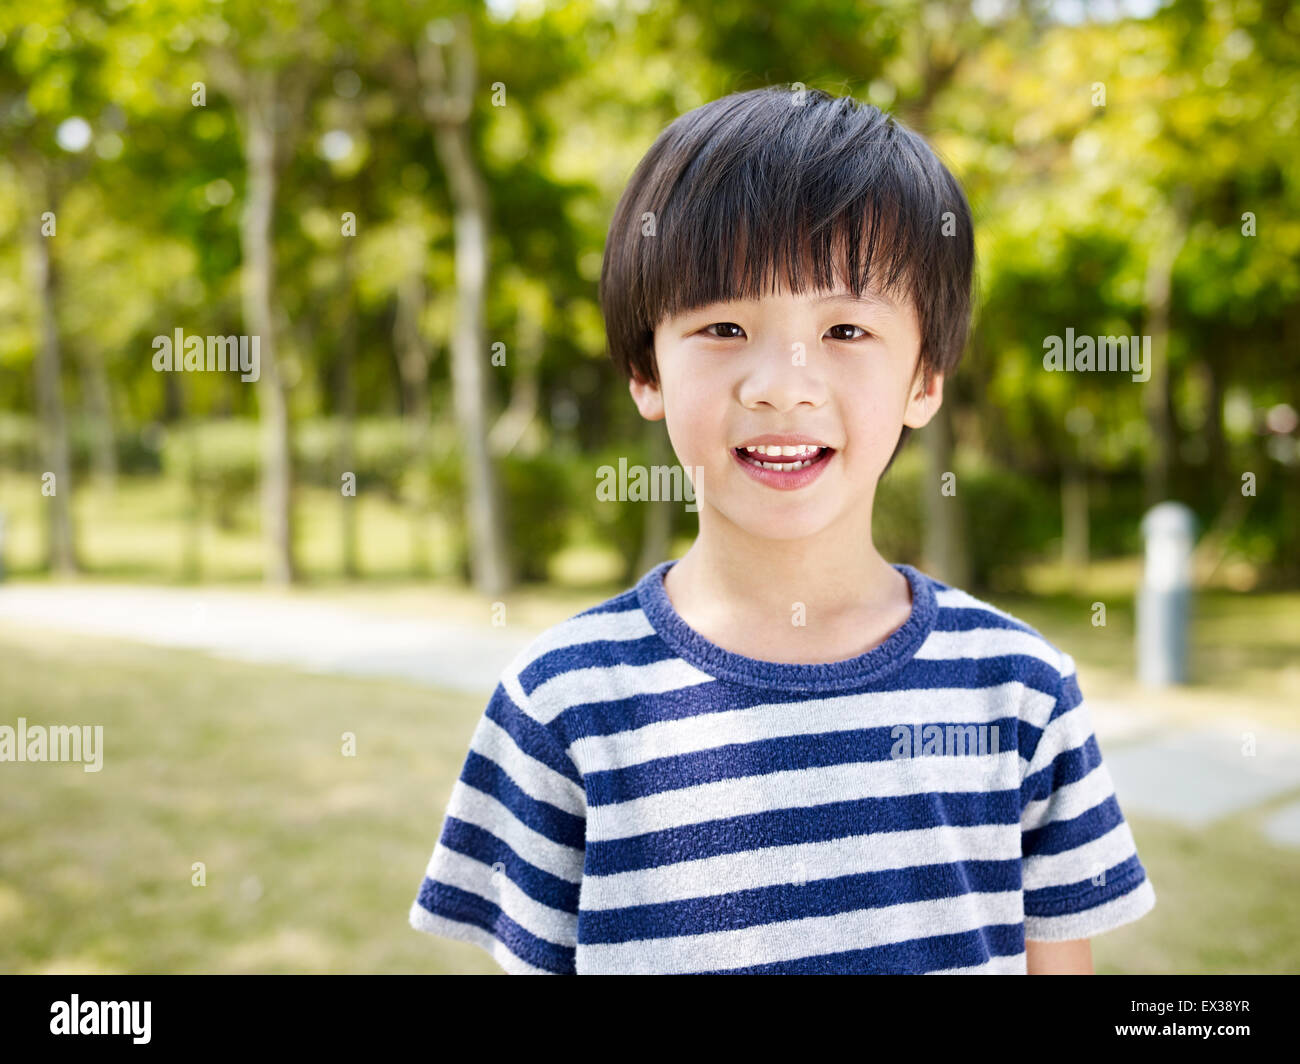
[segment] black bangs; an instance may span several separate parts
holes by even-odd
[[[636,170],[616,210],[606,245],[600,292],[611,356],[624,374],[655,383],[653,328],[666,317],[723,300],[758,300],[783,288],[794,294],[845,288],[860,296],[869,288],[913,300],[922,334],[921,353],[926,369],[947,371],[960,356],[968,323],[974,244],[969,209],[959,187],[922,138],[873,107],[811,89],[801,93],[777,87],[728,96],[683,115],[665,129]]]
[[[880,144],[896,131],[883,119],[875,129],[854,130],[838,117],[828,129],[817,128],[788,115],[783,125],[739,136],[716,151],[703,144],[659,211],[659,237],[645,248],[647,266],[641,310],[666,316],[723,299],[759,299],[782,286],[796,294],[844,285],[861,295],[870,280],[879,287],[896,287],[906,274],[911,260],[907,252],[919,237],[899,206],[905,195],[879,164]]]

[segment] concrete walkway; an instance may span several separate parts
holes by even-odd
[[[128,639],[152,645],[193,649],[240,661],[289,666],[311,672],[394,678],[486,696],[495,686],[505,665],[536,636],[536,631],[386,616],[341,607],[233,591],[112,586],[0,585],[0,621],[86,635]],[[1137,706],[1088,699],[1094,726],[1125,813],[1151,816],[1198,828],[1228,815],[1267,804],[1300,789],[1300,735],[1238,724],[1208,725],[1192,730],[1153,720]],[[1294,800],[1270,812],[1261,826],[1280,845],[1300,847],[1300,792]]]
[[[387,616],[320,604],[231,591],[120,586],[40,586],[0,585],[0,621],[87,635],[120,638],[153,645],[206,651],[216,656],[256,663],[285,665],[311,672],[394,678],[474,693],[491,693],[503,669],[538,633],[516,627],[468,627],[464,624]]]

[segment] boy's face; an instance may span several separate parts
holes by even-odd
[[[653,335],[659,386],[633,380],[630,389],[642,415],[653,421],[663,417],[677,458],[693,478],[699,500],[753,536],[776,539],[808,538],[841,521],[865,522],[868,541],[874,489],[897,443],[903,426],[921,427],[934,415],[942,399],[942,375],[935,375],[925,392],[919,377],[920,329],[911,299],[868,292],[861,303],[846,289],[792,295],[784,289],[760,300],[722,302],[661,320]],[[754,453],[744,449],[771,436],[796,436],[831,449],[778,455]],[[756,461],[779,467],[766,470]]]

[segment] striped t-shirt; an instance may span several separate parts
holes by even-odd
[[[827,664],[772,663],[729,652],[697,633],[677,614],[663,587],[669,560],[648,571],[633,588],[542,633],[505,670],[475,731],[409,919],[414,928],[482,946],[510,973],[1025,973],[1025,940],[1077,940],[1135,920],[1153,907],[1155,898],[1103,763],[1071,658],[1015,617],[905,564],[895,565],[912,587],[911,617],[881,644],[860,656]]]

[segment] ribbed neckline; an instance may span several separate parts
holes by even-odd
[[[743,684],[796,691],[843,689],[883,678],[906,663],[913,656],[931,630],[937,614],[937,602],[928,577],[910,565],[895,562],[892,566],[905,576],[911,588],[912,608],[909,618],[880,645],[856,657],[828,663],[797,664],[766,661],[727,651],[691,628],[674,609],[663,582],[668,569],[678,562],[672,558],[647,571],[635,586],[640,606],[658,635],[683,659],[713,677]]]

